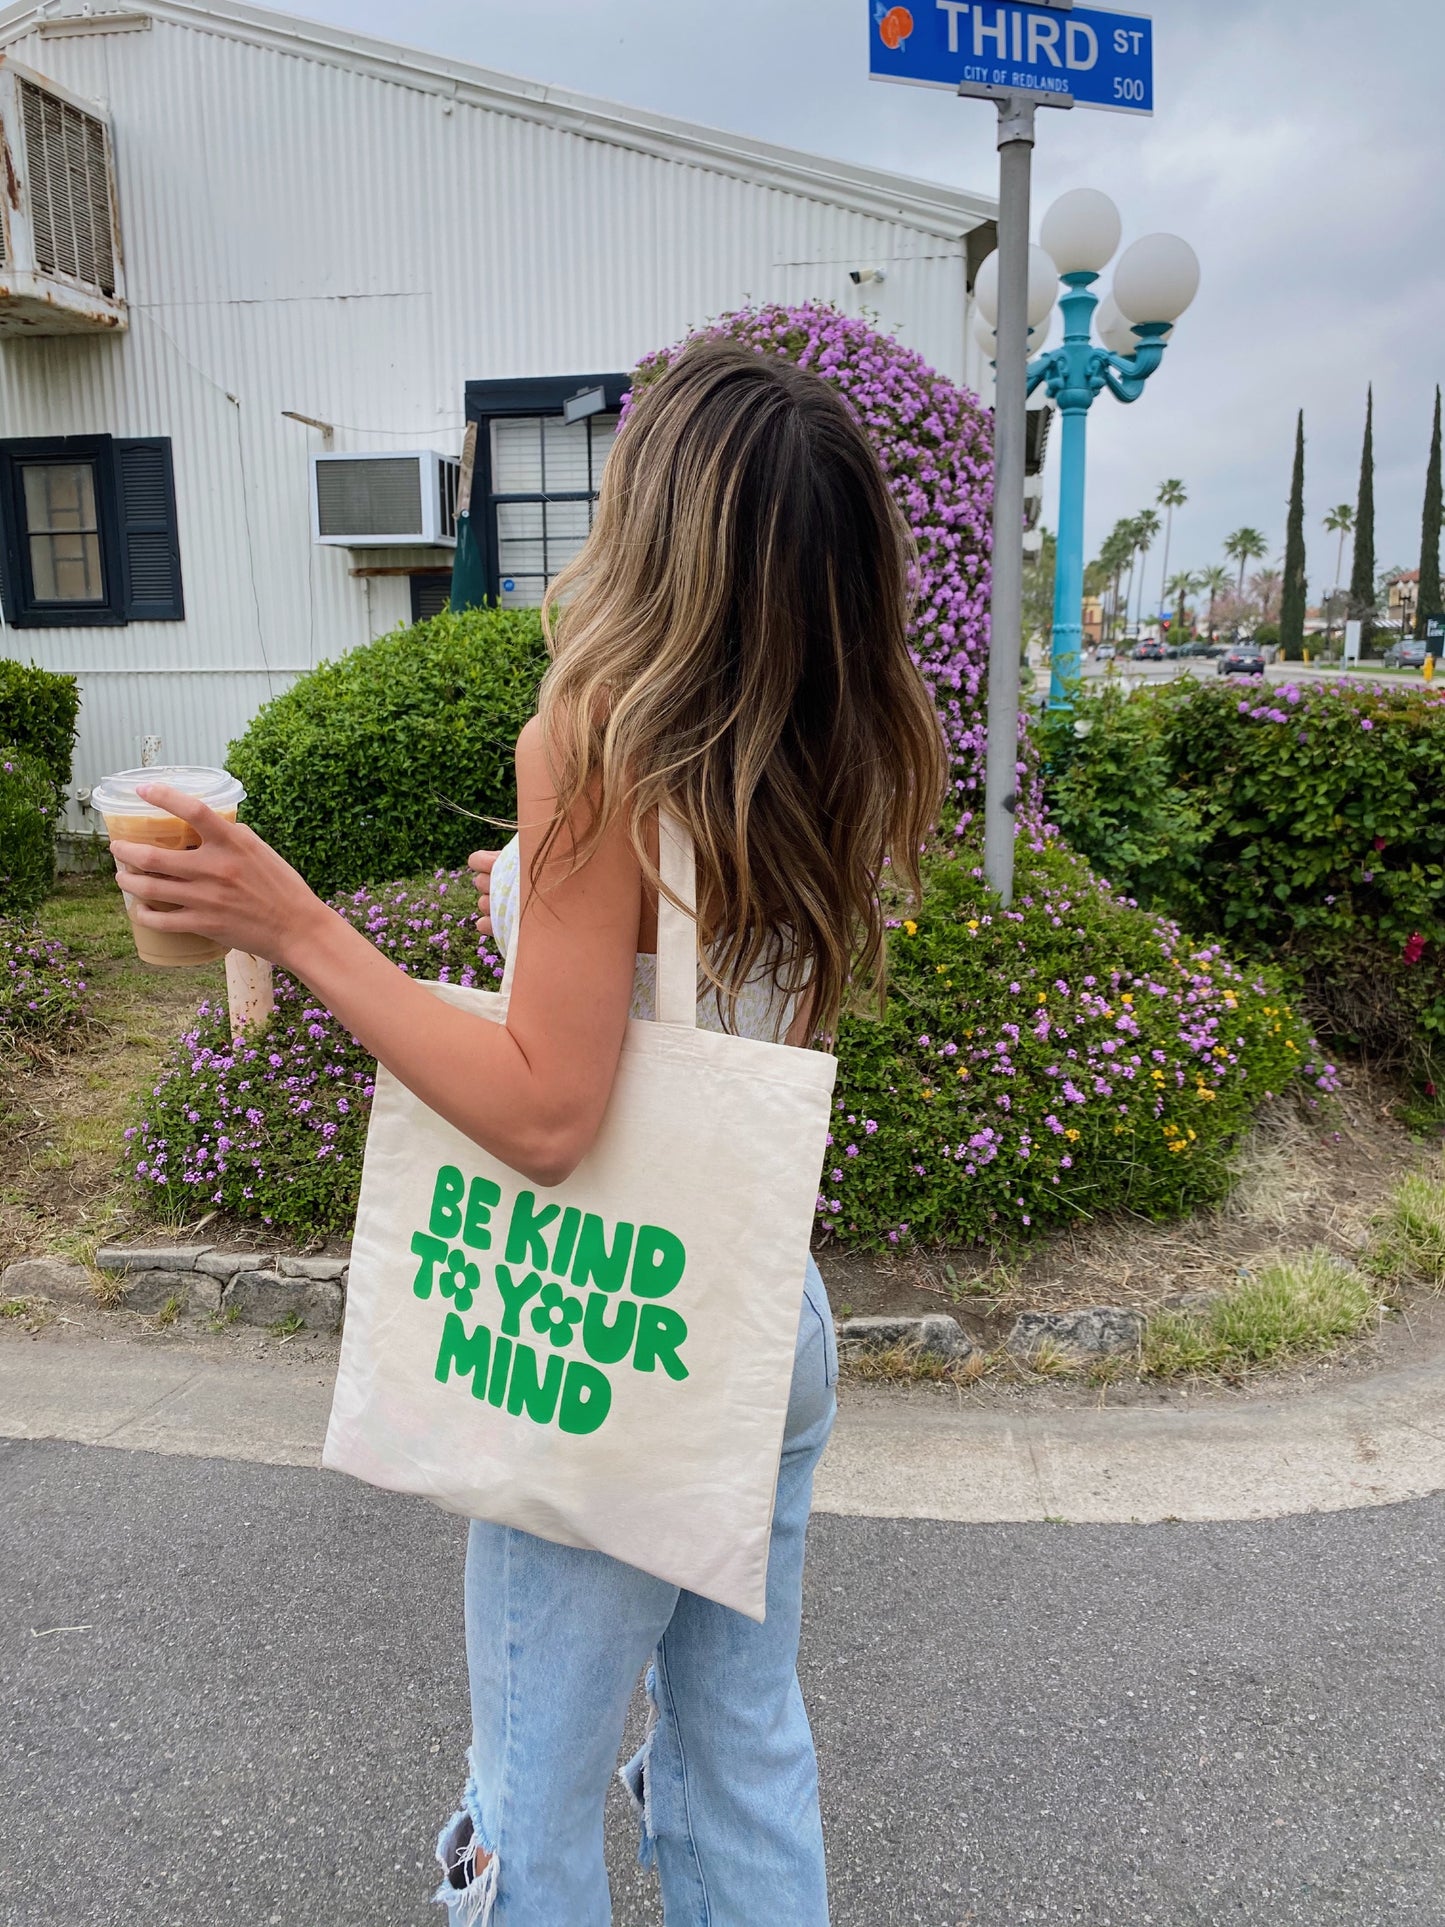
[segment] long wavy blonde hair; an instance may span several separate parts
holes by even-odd
[[[947,771],[939,722],[907,647],[909,538],[870,443],[837,392],[820,376],[716,338],[691,345],[638,399],[608,458],[590,539],[550,589],[542,615],[552,656],[538,705],[559,812],[543,843],[543,857],[570,820],[573,861],[583,862],[604,826],[621,810],[647,880],[661,890],[646,831],[660,805],[687,823],[697,854],[700,957],[729,1021],[742,986],[766,974],[788,995],[810,987],[815,1028],[831,1035],[850,986],[882,990],[884,946],[878,882],[889,859],[894,882],[917,892],[919,847],[936,821]]]

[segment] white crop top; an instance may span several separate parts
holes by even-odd
[[[767,975],[746,984],[737,999],[732,1034],[769,1042],[782,1042],[793,1019],[795,1000],[780,993]],[[496,942],[504,958],[508,954],[515,934],[520,905],[520,846],[514,836],[499,853],[491,875],[490,908]],[[656,956],[637,953],[629,1017],[651,1021],[656,1008]],[[699,971],[698,1027],[722,1033],[729,1028],[722,1020],[716,990]]]

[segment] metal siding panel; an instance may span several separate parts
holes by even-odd
[[[406,577],[354,579],[349,554],[310,542],[307,458],[323,437],[281,414],[287,408],[336,424],[336,449],[428,446],[459,453],[466,379],[628,368],[643,354],[746,300],[826,298],[855,313],[867,308],[946,373],[963,373],[962,244],[912,226],[442,96],[157,17],[150,32],[16,42],[13,53],[79,94],[106,101],[112,119],[132,326],[125,336],[0,342],[0,414],[10,435],[96,431],[172,438],[186,611],[185,622],[6,634],[0,646],[85,679],[78,784],[138,755],[140,737],[160,733],[170,757],[217,757],[257,704],[307,665],[341,653],[409,616]],[[849,266],[885,265],[882,288],[853,289]]]

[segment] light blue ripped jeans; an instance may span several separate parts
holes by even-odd
[[[558,1546],[514,1529],[473,1522],[466,1560],[466,1631],[474,1734],[463,1806],[444,1829],[437,1846],[450,1927],[608,1927],[612,1914],[603,1853],[603,1807],[634,1685],[645,1664],[654,1717],[642,1749],[621,1771],[642,1822],[641,1862],[658,1866],[666,1927],[827,1927],[828,1913],[815,1755],[796,1673],[805,1535],[814,1471],[834,1422],[837,1363],[832,1321],[822,1279],[809,1259],[775,1506],[763,1625],[596,1552]],[[480,1875],[469,1879],[473,1841],[493,1855]]]

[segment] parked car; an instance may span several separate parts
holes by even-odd
[[[1173,652],[1182,658],[1190,659],[1209,658],[1215,657],[1223,653],[1223,645],[1204,638],[1196,638],[1177,645]]]
[[[1218,673],[1225,675],[1237,674],[1263,676],[1265,671],[1265,658],[1259,649],[1250,644],[1239,644],[1228,649],[1220,659]]]
[[[1104,642],[1098,646],[1095,658],[1097,662],[1105,662],[1114,660],[1117,652],[1114,644],[1110,642]]]
[[[1167,656],[1166,646],[1159,640],[1146,639],[1139,642],[1132,652],[1134,660],[1145,661],[1164,661]]]
[[[1423,639],[1412,639],[1406,638],[1396,642],[1383,652],[1382,660],[1387,665],[1400,668],[1422,668],[1428,651],[1428,643]]]

